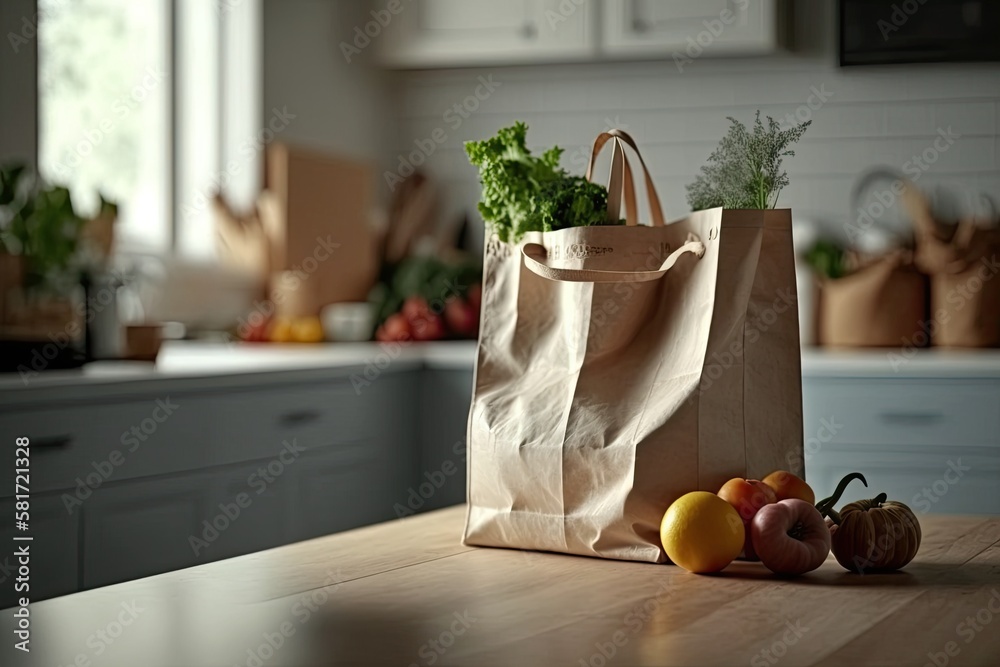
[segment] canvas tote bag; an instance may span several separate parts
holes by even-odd
[[[468,545],[521,548],[636,561],[664,562],[658,529],[665,510],[679,495],[696,490],[716,491],[729,477],[761,477],[779,468],[803,473],[800,360],[790,211],[706,210],[667,225],[646,166],[642,165],[653,225],[639,225],[624,143],[635,150],[635,142],[624,132],[613,130],[598,136],[590,163],[610,140],[613,147],[608,219],[617,220],[623,195],[628,225],[569,228],[546,233],[529,233],[517,246],[487,239],[484,260],[483,311],[468,432],[468,510],[464,541]]]

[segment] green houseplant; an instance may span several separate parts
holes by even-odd
[[[41,368],[62,368],[77,366],[83,358],[70,346],[60,343],[57,357],[38,360],[37,351],[39,342],[72,341],[78,338],[84,327],[80,296],[87,303],[87,286],[106,270],[113,239],[113,229],[117,214],[117,206],[101,197],[99,210],[94,218],[81,217],[75,210],[68,188],[47,184],[23,165],[10,165],[0,168],[0,343],[5,355],[4,370],[37,371]]]
[[[9,255],[22,258],[24,286],[29,289],[42,289],[61,292],[80,279],[75,263],[82,233],[87,221],[74,211],[70,192],[66,188],[45,184],[22,165],[0,168],[0,247]]]

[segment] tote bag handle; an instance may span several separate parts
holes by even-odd
[[[642,168],[653,226],[665,226],[665,221],[661,204],[647,166],[633,138],[623,130],[612,129],[597,136],[594,143],[586,174],[587,180],[592,180],[594,166],[599,155],[609,140],[613,140],[614,150],[608,190],[608,221],[617,221],[620,215],[620,204],[623,191],[626,208],[626,221],[628,225],[638,225],[638,219],[634,186],[631,169],[624,153],[623,144],[628,146],[634,151],[640,162]]]
[[[527,268],[537,275],[554,281],[569,282],[618,283],[648,282],[659,279],[675,265],[681,256],[690,253],[700,258],[705,254],[705,247],[703,243],[690,236],[686,243],[671,253],[662,263],[658,269],[649,271],[622,271],[558,268],[550,266],[547,262],[547,252],[544,246],[534,243],[525,244],[521,250],[523,259]]]

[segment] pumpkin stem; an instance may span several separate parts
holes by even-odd
[[[872,508],[875,509],[881,508],[882,504],[887,501],[887,493],[881,493],[869,502],[873,503],[872,504]]]
[[[829,516],[838,526],[840,523],[840,518],[834,509],[835,504],[839,501],[848,484],[855,479],[860,479],[865,486],[868,486],[865,477],[859,472],[854,472],[845,476],[839,483],[832,496],[822,500],[815,505],[823,516]]]

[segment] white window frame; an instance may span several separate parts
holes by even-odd
[[[216,237],[211,205],[212,196],[219,190],[236,209],[251,209],[263,184],[263,146],[257,141],[263,122],[263,0],[168,0],[166,24],[168,51],[167,136],[163,138],[166,156],[163,213],[167,236],[152,249],[142,245],[131,247],[128,242],[116,244],[122,254],[160,254],[214,261]],[[36,141],[35,162],[40,160]]]
[[[251,210],[263,183],[263,152],[256,139],[263,121],[263,73],[262,0],[174,0],[174,61],[175,80],[173,126],[174,137],[173,178],[174,225],[172,249],[178,255],[203,259],[215,258],[215,239],[211,202],[213,195],[219,190],[236,210]],[[206,63],[214,63],[217,67],[206,69]]]

